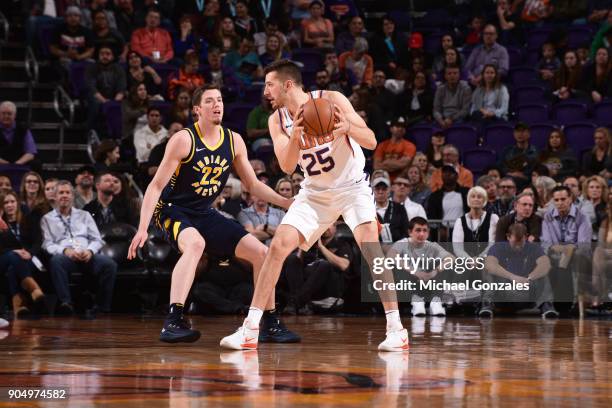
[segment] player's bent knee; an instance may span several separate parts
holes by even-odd
[[[194,238],[187,239],[182,245],[183,253],[200,254],[204,251],[205,247],[205,242],[203,238]]]
[[[293,241],[294,241],[291,237],[285,236],[277,236],[271,241],[269,252],[269,256],[281,258],[285,258],[294,250],[296,246]]]

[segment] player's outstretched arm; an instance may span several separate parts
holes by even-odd
[[[268,122],[269,131],[273,141],[274,151],[279,163],[280,168],[287,174],[292,174],[295,170],[299,159],[300,149],[299,140],[303,132],[302,119],[302,107],[296,112],[292,129],[292,133],[289,137],[282,131],[278,114],[276,112],[269,117]]]
[[[362,118],[357,114],[349,100],[342,94],[336,91],[326,91],[327,98],[332,101],[336,109],[335,113],[337,122],[334,127],[334,137],[342,137],[347,134],[362,147],[366,149],[373,150],[376,148],[377,142],[374,132],[370,129]]]
[[[182,130],[171,138],[168,143],[161,163],[152,180],[146,190],[141,208],[140,219],[138,230],[131,243],[128,253],[128,259],[135,258],[137,249],[143,246],[148,236],[147,230],[156,205],[163,189],[167,184],[181,161],[189,156],[192,148],[190,135],[186,130]]]
[[[284,208],[289,208],[293,200],[281,196],[268,186],[257,179],[257,177],[248,159],[248,155],[245,143],[240,135],[236,133],[233,133],[234,139],[235,156],[234,161],[234,168],[249,192],[271,203]]]

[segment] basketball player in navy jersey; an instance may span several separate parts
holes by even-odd
[[[213,85],[196,89],[193,96],[193,108],[198,120],[190,126],[180,131],[169,140],[163,159],[145,194],[141,210],[139,228],[131,243],[128,258],[133,259],[138,248],[143,246],[148,236],[147,230],[152,217],[155,224],[181,253],[180,257],[172,273],[169,312],[160,335],[160,340],[166,342],[195,342],[200,336],[200,332],[191,328],[183,316],[183,307],[193,282],[198,263],[204,251],[212,255],[236,257],[251,262],[254,272],[254,282],[256,282],[268,248],[246,230],[236,221],[227,219],[210,206],[223,189],[233,167],[251,193],[281,207],[288,208],[292,201],[277,194],[269,187],[258,180],[248,160],[246,146],[240,135],[221,125],[224,105],[220,90]],[[274,311],[274,293],[266,301],[267,318],[263,320],[261,342],[299,342],[300,338],[285,328]]]

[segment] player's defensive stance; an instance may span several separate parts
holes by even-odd
[[[169,312],[160,335],[160,340],[167,342],[194,342],[200,337],[200,332],[191,328],[183,316],[183,306],[192,285],[198,263],[204,251],[217,256],[235,256],[251,263],[254,271],[254,282],[257,282],[267,250],[266,246],[246,231],[238,222],[226,218],[210,206],[223,189],[233,165],[235,170],[249,191],[276,205],[288,208],[292,201],[278,195],[270,188],[258,180],[248,160],[246,146],[240,135],[221,126],[224,106],[220,90],[212,85],[196,89],[193,96],[193,109],[199,120],[190,126],[174,135],[169,141],[162,161],[145,194],[142,206],[138,231],[131,243],[128,259],[134,258],[138,247],[142,247],[148,238],[147,230],[152,217],[155,224],[166,236],[169,242],[180,251],[181,255],[172,273]],[[261,342],[298,342],[301,338],[285,329],[274,311],[274,291],[267,291],[267,297],[261,306],[268,311],[262,325]]]
[[[305,174],[305,179],[295,201],[278,227],[263,265],[265,273],[259,276],[249,314],[240,328],[233,334],[222,339],[220,346],[231,349],[253,349],[257,347],[259,325],[267,300],[279,277],[283,263],[287,256],[299,246],[305,250],[311,247],[326,229],[341,216],[352,230],[355,238],[371,267],[373,257],[384,256],[378,241],[378,230],[373,196],[364,170],[365,160],[361,147],[374,150],[376,143],[375,136],[362,119],[354,110],[347,98],[338,92],[318,91],[306,93],[302,90],[301,70],[293,63],[285,60],[274,63],[266,68],[265,87],[264,93],[276,110],[270,117],[268,122],[276,156],[283,171],[290,174],[299,163]],[[319,97],[326,98],[336,106],[336,123],[332,136],[315,144],[313,139],[303,133],[302,106],[311,99]],[[382,351],[408,351],[408,334],[401,323],[395,292],[382,298],[387,320],[386,339],[377,347]],[[383,279],[391,282],[390,270]]]

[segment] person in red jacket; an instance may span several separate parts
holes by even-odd
[[[153,8],[148,11],[146,18],[146,27],[135,30],[132,35],[131,40],[131,49],[143,57],[151,59],[154,63],[166,63],[175,57],[172,44],[172,39],[170,35],[166,30],[159,28],[161,17],[160,12]]]

